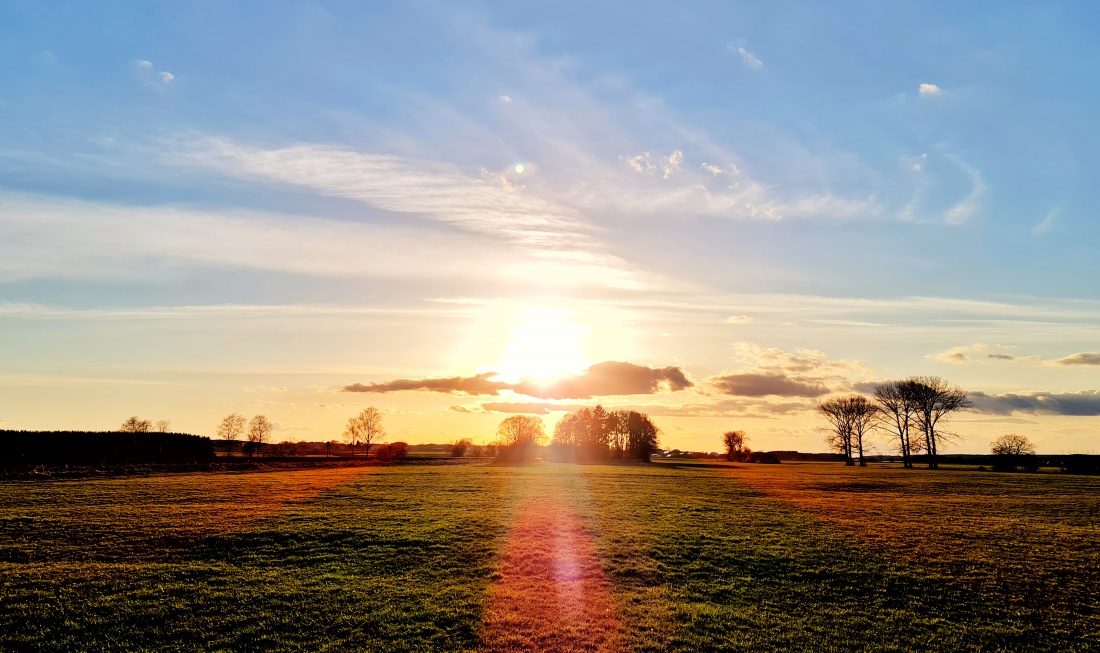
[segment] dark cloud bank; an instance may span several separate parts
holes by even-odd
[[[1056,393],[1046,392],[1011,393],[992,395],[981,392],[970,392],[969,396],[974,401],[974,409],[980,412],[998,415],[1009,415],[1013,413],[1026,413],[1071,416],[1100,416],[1100,391],[1083,391],[1079,392]]]
[[[722,394],[745,397],[760,397],[767,396],[815,398],[829,393],[830,389],[817,381],[793,379],[781,373],[743,373],[712,377],[707,382]]]
[[[497,395],[507,390],[527,396],[544,399],[586,399],[598,396],[654,394],[663,391],[675,392],[692,387],[693,383],[679,367],[652,368],[625,362],[607,361],[590,366],[583,374],[566,377],[547,383],[539,383],[526,379],[516,383],[494,380],[495,374],[490,372],[468,377],[413,379],[399,379],[387,382],[366,384],[358,383],[343,387],[344,392],[387,393],[405,391],[422,391],[469,395]]]

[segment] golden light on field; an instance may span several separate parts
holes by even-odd
[[[549,307],[532,307],[516,310],[513,314],[516,321],[509,331],[508,340],[501,354],[498,371],[502,377],[516,380],[527,377],[543,380],[581,372],[591,364],[585,349],[584,342],[590,331],[588,327],[577,323],[567,311]]]

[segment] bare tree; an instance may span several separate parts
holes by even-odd
[[[514,415],[503,420],[498,426],[497,435],[502,445],[524,447],[541,444],[546,440],[545,430],[542,420],[538,416]]]
[[[938,454],[940,445],[954,436],[940,428],[940,423],[955,411],[971,407],[973,404],[965,391],[936,376],[911,377],[912,385],[910,389],[915,413],[915,422],[924,438],[924,448],[929,456],[929,469],[938,469]]]
[[[728,461],[742,461],[744,445],[748,439],[744,431],[728,431],[723,434],[723,444],[726,450],[726,456]]]
[[[169,431],[170,423],[168,420],[162,420],[158,420],[155,424],[155,428],[156,432],[162,433],[166,433]]]
[[[854,465],[852,453],[852,431],[845,405],[840,397],[823,401],[817,406],[817,410],[829,423],[830,427],[827,433],[826,441],[829,447],[844,456],[845,464],[849,466]]]
[[[1027,437],[1015,434],[1007,434],[999,437],[991,443],[991,452],[995,455],[992,467],[994,471],[1015,471],[1021,466],[1027,471],[1036,472],[1039,467],[1039,462],[1035,455],[1036,451],[1035,447]]]
[[[270,439],[272,428],[271,422],[263,415],[256,415],[249,421],[247,435],[248,440],[251,445],[250,454],[254,454],[256,450]]]
[[[217,429],[217,433],[219,437],[227,441],[228,445],[229,454],[232,455],[232,451],[235,441],[241,438],[244,432],[246,421],[244,417],[238,413],[234,413],[225,417],[220,423]]]
[[[909,437],[915,421],[914,387],[915,382],[910,380],[886,382],[875,387],[874,396],[879,408],[878,419],[878,428],[896,439],[896,445],[902,456],[903,468],[913,468],[912,454],[921,451],[921,439],[914,441]]]
[[[120,432],[133,433],[146,433],[150,431],[152,427],[151,421],[141,419],[136,416],[132,416],[123,422],[119,430]]]
[[[1007,434],[999,437],[995,440],[991,442],[991,452],[995,455],[1013,456],[1034,455],[1036,452],[1035,446],[1027,437],[1015,434]]]
[[[371,406],[362,411],[355,417],[350,418],[344,432],[344,439],[351,447],[353,457],[356,444],[361,443],[365,444],[365,453],[369,458],[370,446],[375,442],[381,440],[385,433],[383,422],[383,413],[375,407]]]
[[[848,424],[851,431],[851,441],[858,454],[859,466],[866,466],[864,442],[874,423],[878,410],[875,404],[862,395],[851,395],[842,399],[847,416]]]

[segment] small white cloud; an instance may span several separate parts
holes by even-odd
[[[512,102],[512,98],[508,95],[504,94],[499,96],[500,103],[509,104]]]
[[[679,170],[683,161],[683,154],[681,150],[677,149],[672,152],[668,157],[664,158],[662,167],[664,180],[670,179],[673,174]]]
[[[942,89],[935,84],[923,83],[919,85],[919,94],[923,96],[938,96],[942,95]]]
[[[739,47],[737,51],[741,56],[744,64],[751,68],[758,69],[763,67],[763,62],[743,47]]]
[[[728,169],[712,164],[704,162],[700,167],[703,170],[711,174],[716,177],[723,174],[728,174],[734,177],[739,176],[741,173],[740,169],[734,164],[729,164]]]
[[[650,160],[650,152],[646,152],[632,157],[620,157],[620,160],[632,170],[639,173],[646,174],[653,174],[657,168]]]
[[[1056,208],[1049,213],[1042,221],[1033,227],[1032,232],[1037,235],[1042,235],[1051,231],[1054,225],[1054,222],[1059,209]]]
[[[142,60],[137,63],[139,68],[146,70],[151,70],[153,67],[153,62],[146,60]]]
[[[749,316],[743,315],[735,315],[727,318],[725,323],[734,324],[748,324],[753,322],[753,318]]]
[[[902,159],[903,163],[913,171],[918,173],[923,171],[923,168],[928,159],[928,155],[926,153],[922,153],[919,157],[903,156]]]
[[[175,79],[174,75],[170,73],[162,70],[159,74],[162,83],[166,85],[171,83]]]

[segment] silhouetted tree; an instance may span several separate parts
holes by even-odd
[[[158,420],[155,424],[155,431],[161,433],[166,433],[169,431],[170,423],[168,420],[162,420]]]
[[[355,444],[362,442],[365,446],[366,454],[369,458],[371,444],[384,436],[385,431],[382,423],[383,417],[382,412],[372,406],[363,410],[357,416],[350,418],[344,433],[344,439],[351,447],[353,458]]]
[[[498,425],[497,434],[499,445],[496,450],[496,458],[501,461],[514,462],[526,462],[533,458],[535,447],[544,443],[546,438],[543,422],[540,417],[525,415],[514,415],[505,419]]]
[[[542,444],[546,438],[543,422],[538,416],[514,415],[505,419],[499,424],[496,432],[502,446],[528,446]]]
[[[998,455],[1034,455],[1036,451],[1035,447],[1027,437],[1015,434],[1008,434],[997,437],[997,439],[991,442],[991,453]]]
[[[450,455],[453,457],[464,457],[469,453],[473,445],[471,438],[464,438],[455,442],[451,447]]]
[[[627,455],[631,458],[643,462],[650,462],[652,453],[657,449],[658,443],[659,430],[646,414],[630,411],[627,415]]]
[[[247,438],[251,446],[249,452],[251,456],[264,444],[270,439],[272,428],[271,422],[263,415],[256,415],[249,421],[248,425]]]
[[[409,446],[406,442],[401,441],[397,441],[379,447],[377,457],[385,460],[402,459],[408,456]]]
[[[576,412],[564,415],[555,426],[550,445],[552,453],[556,459],[564,461],[573,461],[578,457],[580,444],[586,436],[585,432],[586,428],[584,422]]]
[[[912,384],[911,389],[915,415],[915,422],[924,438],[924,448],[929,456],[929,469],[938,469],[938,452],[941,444],[955,436],[940,428],[940,423],[952,413],[958,410],[968,408],[973,405],[966,392],[960,388],[951,385],[945,380],[937,376],[911,377]]]
[[[150,431],[152,427],[151,421],[141,419],[136,416],[132,416],[123,422],[119,430],[120,432],[133,433],[146,433]]]
[[[913,468],[912,454],[921,451],[921,440],[912,440],[911,431],[914,427],[916,410],[915,401],[915,381],[908,379],[903,381],[893,381],[876,386],[874,396],[879,408],[878,419],[878,428],[895,439],[897,447],[902,456],[903,468]]]
[[[741,461],[744,445],[747,439],[745,431],[728,431],[723,434],[723,445],[726,451],[726,457],[728,461]]]
[[[827,445],[833,450],[843,455],[845,459],[845,465],[850,466],[854,465],[852,450],[852,429],[844,403],[841,398],[834,398],[820,402],[817,407],[817,411],[828,421],[830,426],[826,439]]]
[[[608,443],[610,450],[610,457],[614,459],[623,459],[626,455],[627,447],[629,436],[629,411],[620,411],[612,411],[608,416]]]
[[[992,468],[998,471],[1014,471],[1018,466],[1022,466],[1029,471],[1036,471],[1039,465],[1035,458],[1036,449],[1029,439],[1024,436],[1013,434],[1005,434],[991,442],[991,453],[997,457]]]
[[[871,430],[878,412],[877,406],[865,397],[861,395],[851,395],[844,398],[845,408],[848,413],[848,421],[852,434],[852,443],[858,453],[859,466],[866,466],[864,440]]]
[[[246,421],[244,417],[236,412],[225,417],[220,423],[217,430],[218,437],[226,440],[228,444],[229,454],[232,455],[232,450],[235,442],[243,435],[245,427]]]

